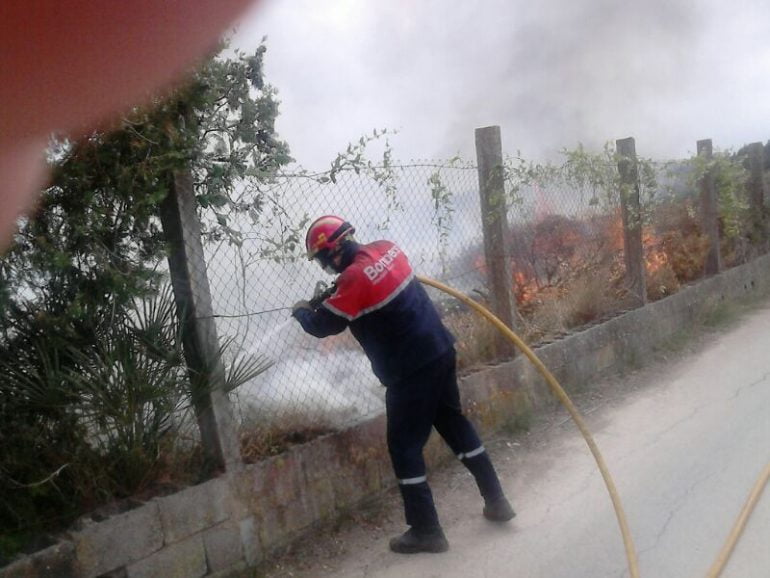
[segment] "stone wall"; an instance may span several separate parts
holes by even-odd
[[[2,577],[112,578],[229,576],[255,565],[320,525],[395,486],[385,445],[384,420],[381,416],[336,434],[324,436],[259,463],[250,465],[170,496],[156,498],[136,508],[70,532],[66,540],[33,555],[18,560],[0,571]],[[741,301],[770,294],[770,255],[703,281],[668,297],[535,350],[567,391],[588,387],[600,377],[643,365],[646,357],[665,341],[692,328],[720,303]],[[465,408],[484,435],[543,406],[555,403],[542,377],[522,355],[511,362],[481,370],[461,379]],[[425,453],[432,466],[452,457],[434,435]]]

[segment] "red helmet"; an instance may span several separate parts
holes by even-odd
[[[343,241],[355,232],[355,228],[343,219],[339,217],[331,215],[325,215],[315,220],[310,226],[306,235],[305,243],[309,261],[315,258],[323,251],[328,251],[329,254],[334,253]]]

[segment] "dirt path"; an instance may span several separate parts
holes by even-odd
[[[756,475],[770,455],[769,445],[747,459],[747,474],[729,482],[718,477],[741,467],[725,468],[708,457],[726,451],[724,437],[707,434],[725,426],[740,449],[770,426],[746,427],[747,419],[762,419],[756,408],[770,406],[769,387],[761,387],[770,370],[770,311],[761,307],[739,322],[714,328],[668,355],[660,355],[645,369],[597,384],[591,391],[573,397],[595,433],[623,497],[645,576],[682,576],[680,570],[706,567],[716,554]],[[404,530],[400,499],[395,490],[368,508],[313,536],[255,574],[267,578],[485,576],[578,577],[625,576],[626,562],[610,501],[586,447],[565,412],[557,407],[538,416],[528,432],[505,432],[485,441],[519,517],[504,527],[491,524],[481,517],[481,501],[471,477],[458,462],[428,474],[451,549],[443,555],[398,556],[387,551],[388,539]],[[716,500],[711,493],[729,486],[737,490],[718,506],[719,520],[696,520],[705,510],[692,505]],[[680,552],[687,541],[685,522],[704,527],[695,560]],[[737,564],[743,578],[766,575],[753,572],[752,566]],[[722,417],[735,404],[735,415]],[[669,536],[675,527],[685,535]],[[729,449],[730,457],[741,451]]]

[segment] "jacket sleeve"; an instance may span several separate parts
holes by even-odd
[[[299,309],[293,313],[293,317],[298,320],[304,331],[315,337],[321,338],[340,333],[348,326],[348,321],[344,318],[335,314],[322,306],[314,310],[308,309]]]

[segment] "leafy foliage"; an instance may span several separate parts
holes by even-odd
[[[510,220],[507,242],[511,269],[511,286],[522,330],[530,339],[546,339],[576,326],[590,322],[623,308],[627,292],[624,284],[625,266],[623,258],[624,235],[620,207],[624,191],[619,170],[622,160],[609,144],[598,154],[581,147],[562,151],[563,162],[540,164],[529,162],[518,156],[505,159],[505,198]],[[697,181],[707,169],[713,171],[718,194],[724,254],[734,256],[727,263],[738,261],[746,244],[745,177],[740,156],[725,155],[706,165],[698,165],[697,160],[663,163],[638,158],[636,168],[639,177],[643,250],[648,299],[659,299],[678,290],[681,285],[702,276],[709,241],[701,230]],[[481,247],[474,245],[457,258],[465,262],[453,266],[460,271],[475,268],[485,271]],[[556,195],[564,205],[552,207]]]
[[[745,227],[748,207],[745,196],[745,186],[748,179],[748,173],[742,162],[734,157],[730,153],[716,152],[710,160],[699,156],[693,157],[690,161],[693,167],[691,175],[694,189],[698,187],[700,183],[708,173],[712,176],[718,199],[719,216],[721,224],[721,232],[730,239],[738,236]]]
[[[4,378],[0,385],[0,436],[4,447],[0,465],[0,523],[5,533],[20,535],[44,528],[49,530],[112,497],[125,497],[143,489],[157,477],[162,466],[161,450],[173,441],[187,398],[187,386],[184,362],[178,339],[178,325],[170,292],[166,291],[148,304],[138,298],[125,315],[117,315],[98,327],[91,347],[83,348],[60,339],[52,340],[43,335],[24,335],[29,345],[28,350],[2,351],[0,366]]]
[[[447,257],[449,236],[452,226],[452,215],[454,211],[452,202],[453,196],[452,192],[444,183],[441,176],[441,168],[436,169],[428,178],[427,183],[430,189],[431,197],[433,204],[433,208],[432,223],[436,228],[438,232],[438,252],[442,266],[442,272],[446,274],[446,261]],[[451,168],[458,159],[454,159],[449,162],[448,166]]]
[[[253,54],[213,59],[193,74],[187,85],[155,99],[151,107],[133,109],[110,130],[98,130],[77,141],[54,139],[48,156],[54,174],[34,217],[21,221],[15,244],[0,261],[0,365],[4,374],[0,394],[0,525],[3,534],[20,536],[51,518],[66,519],[113,496],[124,496],[144,488],[157,474],[164,448],[169,449],[180,411],[189,404],[190,383],[180,345],[179,328],[170,295],[164,288],[166,247],[158,215],[159,207],[173,186],[173,171],[191,169],[206,236],[238,241],[241,233],[231,225],[231,213],[260,217],[263,207],[258,187],[290,160],[287,145],[276,136],[274,126],[278,106],[274,91],[263,79],[264,44]],[[266,367],[257,360],[242,360],[229,366],[226,388],[231,388]]]
[[[504,164],[505,186],[509,205],[521,204],[522,190],[534,187],[552,187],[557,186],[572,190],[586,200],[587,206],[599,206],[606,209],[617,207],[620,203],[619,191],[622,189],[618,164],[622,159],[611,143],[606,143],[602,151],[598,153],[586,150],[582,144],[573,149],[562,149],[563,163],[536,163],[524,160],[519,156],[506,158]],[[661,189],[654,163],[649,159],[637,156],[636,165],[639,176],[641,200],[643,207],[651,204],[655,196]]]

